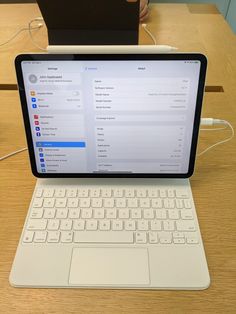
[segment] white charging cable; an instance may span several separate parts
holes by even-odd
[[[10,157],[19,153],[27,150],[29,148],[26,147],[24,148],[23,148],[8,154],[4,156],[0,157],[0,161],[1,161],[8,158],[9,157]]]
[[[227,128],[228,126],[231,130],[231,136],[208,147],[204,150],[201,152],[197,154],[197,156],[201,156],[202,155],[214,147],[229,141],[234,137],[234,129],[232,125],[228,121],[219,119],[207,118],[202,118],[201,121],[201,125],[209,126],[218,125],[225,125],[225,127],[223,128],[204,129],[201,128],[200,131],[205,131],[205,130],[209,131],[216,130],[223,130]]]
[[[149,29],[147,28],[147,24],[143,23],[144,24],[141,24],[146,33],[150,36],[153,41],[154,45],[157,45],[157,43],[156,39]]]
[[[9,43],[17,37],[21,32],[25,31],[29,31],[30,37],[32,41],[32,36],[31,31],[37,29],[39,29],[44,26],[43,25],[42,23],[39,23],[35,26],[31,26],[32,22],[37,21],[41,21],[44,19],[41,17],[40,17],[33,19],[28,25],[28,27],[23,27],[21,28],[12,35],[9,39],[4,42],[0,43],[0,46],[3,46]],[[34,40],[33,43],[35,44]]]
[[[32,33],[32,29],[34,29],[34,27],[32,25],[34,22],[43,21],[43,18],[41,17],[37,17],[39,18],[32,19],[28,24],[28,29],[30,38],[32,42],[35,46],[41,50],[46,51],[47,51],[47,49],[43,47],[42,47],[36,43],[33,37]],[[43,25],[42,23],[38,23],[38,27],[42,27]]]

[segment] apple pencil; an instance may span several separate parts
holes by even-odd
[[[64,45],[49,45],[47,48],[48,53],[52,53],[56,54],[63,53],[70,53],[93,54],[130,54],[132,53],[137,54],[146,53],[150,54],[159,53],[164,53],[175,52],[178,48],[165,45],[101,45]]]

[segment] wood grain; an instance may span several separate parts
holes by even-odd
[[[236,147],[235,140],[217,147],[197,159],[195,173],[191,180],[192,187],[211,277],[211,285],[208,290],[200,291],[104,290],[74,289],[17,289],[10,286],[8,280],[9,273],[35,183],[35,179],[30,171],[27,151],[0,162],[1,179],[0,184],[0,253],[0,313],[103,313],[162,313],[166,314],[205,313],[235,313],[236,303],[236,223],[236,198],[235,193],[236,171]],[[159,43],[166,43],[179,47],[181,51],[199,51],[207,54],[209,59],[208,76],[207,81],[210,86],[223,86],[224,92],[206,93],[203,108],[203,117],[226,118],[236,127],[236,52],[235,37],[228,26],[219,14],[191,14],[186,5],[166,5],[153,5],[149,20],[149,28],[157,37]],[[4,155],[26,145],[19,100],[17,91],[4,91],[0,90],[0,156]],[[21,25],[30,18],[39,15],[34,5],[4,5],[4,11],[0,5],[1,39],[9,34],[14,27]],[[31,48],[27,36],[22,35],[19,47],[16,41],[9,51],[6,46],[3,55],[1,49],[0,58],[0,68],[4,70],[4,76],[0,70],[1,79],[9,83],[15,83],[12,66],[12,58],[15,53]],[[228,130],[211,132],[201,131],[199,141],[199,151],[211,144],[229,135]],[[141,42],[148,44],[152,43],[145,33],[141,32]],[[3,34],[2,25],[9,25],[7,34]]]

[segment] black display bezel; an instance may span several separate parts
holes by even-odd
[[[202,103],[204,91],[207,64],[207,60],[204,55],[195,53],[177,53],[171,54],[120,54],[119,55],[113,54],[86,54],[82,55],[76,54],[26,54],[18,55],[15,60],[15,64],[19,91],[24,122],[27,141],[32,172],[37,178],[188,178],[193,174],[194,168],[197,144],[201,114]],[[146,61],[150,60],[169,60],[174,61],[178,60],[187,61],[200,61],[200,68],[198,89],[196,101],[195,114],[193,126],[193,132],[190,155],[189,161],[189,165],[187,173],[128,173],[108,173],[104,172],[98,173],[56,173],[52,174],[44,173],[39,173],[37,170],[30,124],[29,114],[28,109],[21,65],[22,61],[51,61],[49,60],[56,61],[88,60],[95,61],[100,61],[105,60],[109,61],[146,60]]]

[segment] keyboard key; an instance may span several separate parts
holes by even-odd
[[[146,232],[136,232],[135,235],[135,242],[139,244],[143,244],[147,242],[147,237]]]
[[[69,209],[68,219],[69,218],[74,219],[78,219],[80,216],[80,209],[76,208],[78,209]]]
[[[95,208],[103,207],[102,206],[102,199],[98,198],[95,198],[91,200],[91,206]],[[82,207],[81,203],[80,206]]]
[[[136,192],[136,196],[140,198],[145,198],[147,195],[147,191],[144,189],[138,189]]]
[[[135,197],[135,194],[134,189],[126,189],[125,192],[125,197],[131,198]]]
[[[137,230],[148,230],[148,221],[146,220],[138,220],[137,225]]]
[[[138,206],[138,199],[134,198],[132,199],[128,199],[127,202],[127,207],[130,208],[137,208]],[[123,207],[125,207],[124,205]]]
[[[187,209],[191,209],[192,207],[191,201],[188,199],[184,199],[184,207]]]
[[[183,238],[173,238],[173,243],[176,244],[185,244],[185,239]]]
[[[101,194],[102,197],[109,198],[112,196],[111,189],[109,188],[107,189],[102,189]]]
[[[121,220],[112,220],[112,230],[120,231],[123,230],[123,221]]]
[[[67,199],[65,198],[57,198],[55,202],[55,207],[59,208],[63,208],[66,207],[67,201]]]
[[[39,219],[43,217],[43,209],[41,208],[33,208],[30,214],[30,218],[35,219]]]
[[[174,198],[175,197],[175,193],[174,190],[170,189],[168,189],[167,192],[167,196],[170,198]]]
[[[128,231],[135,231],[136,227],[135,226],[135,221],[133,220],[126,220],[124,223],[124,229]]]
[[[183,200],[181,199],[175,199],[176,206],[178,209],[182,209],[183,207]]]
[[[93,212],[94,214],[94,218],[99,219],[103,219],[105,215],[105,212],[103,208],[95,208]]]
[[[126,206],[126,199],[122,198],[118,199],[116,199],[115,202],[115,206],[118,208],[125,208]]]
[[[45,208],[44,211],[44,216],[42,217],[49,219],[51,219],[55,217],[56,210],[53,208]]]
[[[73,240],[73,232],[71,231],[64,231],[62,232],[61,233],[61,237],[60,241],[63,243],[71,243]]]
[[[100,220],[99,223],[99,229],[102,230],[110,230],[111,225],[110,220]]]
[[[176,221],[176,225],[177,231],[195,231],[195,226],[194,221],[188,220],[178,220],[180,221]]]
[[[167,211],[168,213],[168,215],[169,219],[178,220],[179,218],[179,211],[176,209],[171,209]]]
[[[172,243],[172,236],[171,232],[166,232],[162,231],[164,232],[158,232],[159,242],[162,244],[168,244]]]
[[[95,197],[100,197],[100,189],[96,188],[92,189],[91,188],[89,195],[91,196],[89,197],[97,198]]]
[[[188,209],[182,209],[181,212],[181,218],[185,220],[191,219],[189,220],[193,219],[193,214],[192,210]]]
[[[157,209],[156,212],[156,218],[159,219],[166,219],[167,217],[167,211],[164,209]]]
[[[58,231],[51,231],[49,232],[48,233],[47,242],[52,243],[58,243],[59,241],[60,236],[60,232]]]
[[[162,229],[161,221],[159,220],[151,220],[151,230],[158,231],[156,230],[161,231]]]
[[[167,197],[167,193],[165,189],[160,189],[160,190],[159,194],[161,198],[166,198]]]
[[[152,244],[158,243],[158,237],[157,232],[148,232],[148,235],[149,243],[154,243]]]
[[[54,197],[59,198],[64,198],[66,194],[66,192],[64,188],[60,189],[56,189],[54,195]]]
[[[153,219],[154,217],[154,213],[153,209],[144,209],[143,214],[144,219]]]
[[[104,201],[103,206],[106,208],[113,208],[114,206],[114,199],[112,198],[108,198],[104,199]]]
[[[131,218],[135,219],[139,219],[142,218],[142,214],[141,209],[137,208],[138,209],[132,209],[131,212]]]
[[[87,198],[89,195],[89,190],[85,188],[86,189],[79,189],[78,192],[78,197],[81,198],[82,197],[83,198]]]
[[[151,202],[151,206],[154,208],[162,208],[162,199],[158,198],[156,199],[152,199]]]
[[[73,198],[77,196],[77,189],[75,188],[70,188],[72,189],[67,189],[66,196],[69,198]]]
[[[78,198],[68,198],[67,207],[70,208],[77,208],[78,206],[79,201]]]
[[[160,238],[160,243],[163,244],[171,244],[172,242],[171,238]]]
[[[48,224],[47,229],[50,230],[57,230],[59,229],[60,221],[61,220],[55,219],[50,219],[52,220],[48,220]]]
[[[163,203],[164,207],[164,208],[169,209],[170,208],[174,208],[175,207],[174,200],[174,199],[164,199],[164,205]]]
[[[45,219],[29,219],[27,225],[27,229],[30,230],[45,230],[47,225],[47,220]]]
[[[196,238],[187,238],[187,244],[198,244],[198,239]]]
[[[117,188],[113,190],[113,196],[118,198],[123,197],[123,189]]]
[[[183,232],[173,232],[173,237],[176,238],[184,238],[185,236]]]
[[[76,231],[74,237],[74,242],[81,243],[133,243],[133,232],[123,231],[122,232],[116,231]]]
[[[159,193],[158,195],[158,190],[154,189],[148,189],[148,197],[153,198],[154,198],[158,197]]]
[[[37,231],[35,232],[34,241],[36,243],[42,243],[46,242],[47,235],[47,231]]]
[[[55,204],[55,199],[53,198],[45,198],[43,202],[43,206],[47,208],[53,208]]]
[[[32,207],[37,208],[38,208],[42,207],[43,203],[43,198],[36,198],[33,200]]]
[[[73,223],[73,229],[76,230],[84,230],[85,228],[85,220],[78,219],[80,220],[75,220]]]
[[[68,213],[68,209],[66,208],[62,208],[64,209],[57,209],[56,214],[56,218],[60,219],[64,219],[67,218]]]
[[[85,208],[81,209],[81,218],[83,218],[88,219],[92,217],[92,209],[90,208]]]
[[[48,196],[49,198],[53,197],[54,193],[54,189],[44,189],[43,193],[43,197],[47,198]]]
[[[142,208],[150,208],[150,200],[146,198],[141,198],[139,201],[141,209]]]
[[[43,193],[43,189],[39,188],[35,191],[35,197],[39,198],[42,197]]]
[[[177,189],[176,192],[176,197],[179,198],[189,198],[189,195],[188,191],[179,189]]]
[[[166,220],[164,221],[163,222],[163,227],[164,231],[173,231],[175,230],[175,226],[174,221],[170,220]]]
[[[109,209],[106,209],[106,218],[111,219],[115,219],[117,216],[117,210],[113,208]]]
[[[118,217],[121,219],[128,219],[129,217],[129,209],[125,208],[127,209],[119,209],[118,212]]]
[[[24,232],[23,241],[25,243],[31,243],[33,241],[34,233],[33,231],[26,231]]]
[[[63,230],[71,230],[72,228],[72,220],[66,219],[61,221],[60,229]]]
[[[198,244],[199,242],[198,237],[196,232],[185,232],[185,235],[187,244]]]
[[[87,220],[86,223],[86,230],[97,230],[98,228],[98,221],[93,219],[89,220]]]
[[[91,203],[91,202],[90,198],[82,198],[81,200],[80,198],[79,206],[82,208],[89,208]],[[100,207],[98,206],[92,206],[95,207]],[[95,200],[94,203],[96,203]]]

